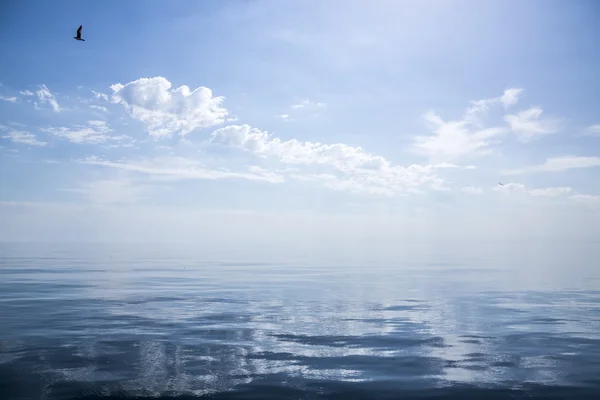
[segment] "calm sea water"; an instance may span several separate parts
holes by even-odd
[[[193,398],[236,399],[373,398],[487,398],[600,398],[600,264],[583,266],[577,257],[529,257],[517,255],[501,260],[493,255],[457,258],[438,253],[430,257],[413,255],[383,263],[364,258],[342,259],[302,256],[263,256],[146,245],[77,245],[1,244],[0,249],[0,399]]]

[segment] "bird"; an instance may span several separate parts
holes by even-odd
[[[82,25],[78,28],[77,32],[77,36],[72,38],[80,41],[84,41],[86,40],[81,38]]]
[[[501,186],[504,186],[504,184],[500,182],[497,183]]]

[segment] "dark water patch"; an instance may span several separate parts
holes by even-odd
[[[424,338],[404,337],[388,335],[386,336],[374,336],[370,335],[358,336],[332,336],[310,335],[280,334],[271,334],[280,340],[294,342],[309,345],[319,345],[333,347],[345,347],[390,348],[403,348],[420,346],[439,347],[448,347],[444,343],[444,339],[440,337]]]

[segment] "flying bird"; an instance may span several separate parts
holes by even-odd
[[[504,184],[500,182],[497,183],[501,186],[504,186]]]
[[[82,25],[78,28],[77,32],[77,36],[72,38],[80,41],[84,41],[86,40],[81,38]]]

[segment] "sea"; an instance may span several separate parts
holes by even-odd
[[[373,399],[600,399],[600,258],[572,250],[546,247],[499,247],[488,252],[405,250],[400,242],[392,255],[356,257],[304,251],[293,253],[201,248],[193,245],[84,243],[0,243],[0,399]]]

